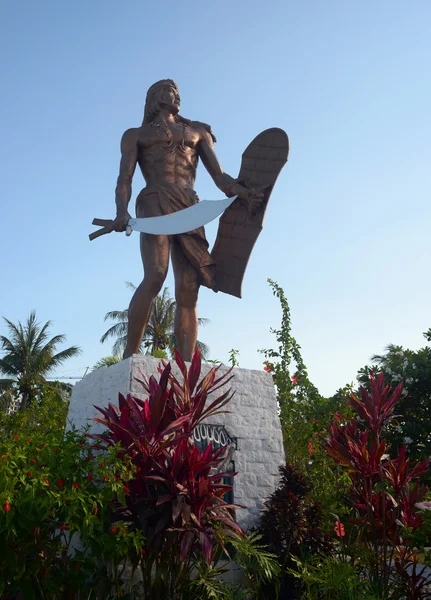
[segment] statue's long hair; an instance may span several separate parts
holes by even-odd
[[[174,81],[170,79],[158,81],[149,88],[147,93],[144,114],[143,124],[148,124],[154,121],[154,120],[162,108],[162,96],[165,87],[174,87],[178,92],[178,88]],[[187,126],[190,126],[191,121],[177,114],[174,121],[182,123]]]

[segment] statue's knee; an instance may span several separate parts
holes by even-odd
[[[166,278],[166,271],[161,269],[157,269],[147,278],[147,284],[151,292],[154,296],[158,295],[162,288]]]

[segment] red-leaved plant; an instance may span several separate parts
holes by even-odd
[[[224,549],[226,537],[246,535],[234,520],[235,505],[227,504],[222,497],[232,488],[221,482],[227,474],[222,472],[228,448],[214,449],[211,443],[202,452],[191,439],[194,428],[205,419],[220,413],[232,396],[229,390],[207,404],[208,397],[230,381],[230,371],[218,377],[218,368],[212,368],[200,382],[201,360],[198,349],[188,370],[178,351],[175,355],[176,363],[184,377],[181,384],[171,371],[171,365],[165,363],[159,368],[160,380],[153,378],[139,380],[149,397],[144,400],[128,395],[126,399],[120,394],[118,408],[110,404],[107,409],[96,407],[103,415],[94,420],[106,426],[107,433],[90,436],[98,441],[97,448],[119,445],[121,455],[129,458],[135,469],[134,476],[127,484],[125,505],[117,507],[113,518],[128,522],[130,529],[142,531],[146,541],[134,566],[141,565],[146,598],[175,597],[183,582],[189,577],[194,557],[200,553],[208,565],[213,559],[213,547]]]
[[[390,460],[386,442],[383,438],[384,428],[394,416],[395,406],[401,397],[403,386],[402,382],[393,390],[384,382],[384,373],[376,377],[372,376],[370,380],[371,393],[361,386],[359,397],[353,393],[348,401],[357,415],[344,425],[334,420],[329,429],[329,436],[324,442],[328,453],[339,465],[348,471],[352,484],[350,501],[355,514],[346,525],[350,530],[351,537],[356,539],[356,551],[359,543],[363,545],[362,560],[365,556],[368,563],[366,570],[382,597],[386,597],[397,576],[406,583],[412,573],[411,565],[413,560],[409,545],[411,533],[422,525],[422,515],[415,505],[425,497],[428,488],[421,486],[421,478],[428,472],[429,458],[412,467],[403,447],[395,459]],[[428,582],[424,583],[425,571],[418,573],[414,571],[418,590],[423,589]],[[355,551],[353,547],[348,551],[351,558]],[[413,598],[423,598],[419,594]]]

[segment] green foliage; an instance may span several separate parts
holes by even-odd
[[[361,570],[361,575],[372,583],[379,592],[381,598],[392,598],[401,580],[409,591],[408,598],[422,598],[418,591],[431,583],[431,577],[419,571],[414,576],[416,558],[410,554],[414,549],[413,532],[423,529],[423,517],[421,510],[427,489],[423,484],[423,477],[428,472],[429,458],[414,465],[407,455],[405,445],[396,456],[390,456],[384,434],[389,424],[394,418],[397,404],[402,396],[403,384],[399,383],[394,390],[386,383],[382,372],[378,377],[372,376],[368,384],[369,392],[364,387],[360,387],[360,395],[352,394],[349,400],[356,415],[346,424],[332,423],[325,446],[328,453],[340,467],[346,471],[352,482],[347,502],[351,507],[351,514],[345,526],[337,521],[335,528],[340,539],[350,538],[349,548],[341,542],[341,553],[348,562]]]
[[[207,359],[209,358],[205,359],[205,362],[214,366],[222,365],[223,363],[220,361],[216,359]]]
[[[158,358],[167,358],[167,351],[174,357],[174,350],[177,346],[174,330],[174,322],[176,306],[175,300],[170,297],[169,290],[165,287],[159,295],[154,299],[150,314],[150,318],[140,345],[140,352],[152,355]],[[113,325],[100,338],[101,344],[111,338],[115,339],[112,349],[113,355],[123,355],[127,342],[128,316],[128,309],[108,312],[104,317],[105,321],[115,321]],[[198,340],[197,345],[203,358],[209,355],[209,347],[204,343]],[[200,326],[206,325],[210,319],[199,318],[198,322]],[[127,287],[135,291],[136,287],[130,282],[126,282]]]
[[[286,457],[289,463],[298,467],[310,477],[314,489],[311,493],[322,503],[329,524],[329,515],[334,512],[343,513],[343,504],[342,500],[348,481],[338,470],[333,468],[331,461],[323,449],[319,436],[325,433],[334,415],[341,419],[347,418],[351,413],[345,402],[348,389],[340,390],[331,398],[323,398],[309,378],[307,369],[301,354],[301,349],[291,332],[291,318],[289,305],[282,288],[269,278],[269,283],[274,295],[280,302],[282,313],[281,325],[279,329],[270,329],[276,337],[278,348],[259,351],[265,356],[265,370],[272,373],[276,388]]]
[[[287,568],[288,573],[302,584],[304,591],[300,597],[306,600],[377,600],[382,599],[369,583],[360,576],[360,570],[351,564],[343,562],[334,557],[313,556],[312,558],[302,559],[296,556],[292,556],[292,560],[295,564],[295,568]]]
[[[7,413],[15,406],[19,403],[19,394],[17,390],[12,388],[11,388],[0,391],[0,413]]]
[[[150,353],[151,355],[152,356],[156,358],[161,359],[167,360],[168,358],[168,354],[166,350],[157,348]]]
[[[296,467],[287,464],[279,469],[281,476],[279,486],[266,501],[262,512],[258,529],[263,541],[274,554],[284,569],[274,590],[270,585],[264,597],[270,598],[281,589],[282,596],[288,591],[300,587],[290,575],[286,575],[286,569],[293,567],[291,556],[301,557],[304,553],[311,554],[322,554],[329,555],[333,549],[333,543],[330,535],[324,532],[323,527],[324,517],[321,505],[311,497],[312,484],[310,479]]]
[[[229,537],[225,540],[229,542],[231,558],[220,562],[214,561],[213,565],[208,565],[204,562],[197,560],[194,565],[197,575],[188,581],[183,600],[194,600],[198,599],[212,600],[264,600],[268,598],[274,600],[278,599],[281,568],[275,556],[267,551],[266,547],[260,543],[261,536],[256,533],[251,533],[248,537],[244,536]],[[234,567],[238,576],[239,571],[238,566],[242,569],[238,580],[226,581],[225,578],[229,567]]]
[[[265,600],[268,590],[271,590],[270,598],[274,599],[279,597],[282,570],[277,556],[273,553],[269,552],[267,545],[261,543],[262,535],[256,532],[252,532],[246,537],[240,537],[232,538],[231,543],[236,552],[235,557],[236,563],[243,569],[244,575],[248,590],[252,590],[259,600]]]
[[[347,399],[353,392],[352,386],[346,386],[330,398],[323,398],[309,379],[299,346],[291,332],[291,318],[288,303],[282,289],[275,282],[268,280],[282,307],[281,329],[273,330],[278,346],[275,350],[263,350],[266,370],[272,373],[276,388],[287,459],[295,468],[299,467],[310,477],[309,496],[321,501],[323,512],[323,528],[330,532],[334,527],[339,537],[339,554],[324,561],[315,550],[309,550],[306,559],[297,551],[292,552],[298,565],[287,564],[291,576],[309,585],[306,598],[386,598],[402,585],[408,598],[422,598],[422,590],[428,582],[428,576],[415,567],[417,557],[394,549],[401,544],[416,545],[420,548],[429,537],[430,519],[426,510],[422,516],[415,505],[425,497],[426,489],[415,485],[426,473],[426,460],[410,471],[404,450],[390,464],[379,463],[389,446],[373,445],[380,435],[383,417],[385,431],[395,454],[406,441],[413,459],[430,453],[431,427],[431,349],[427,347],[414,353],[392,345],[385,356],[373,358],[377,366],[364,368],[361,373],[367,390],[372,388],[368,379],[372,371],[381,369],[394,384],[406,379],[406,393],[401,395],[400,387],[393,396],[376,381],[372,395]],[[291,489],[288,502],[275,498],[273,514],[264,515],[266,522],[263,526],[271,530],[272,543],[278,539],[278,547],[270,544],[269,549],[281,556],[282,531],[288,532],[287,538],[292,539],[293,524],[301,516],[301,504]],[[374,479],[365,481],[363,487],[351,479],[361,461],[370,462],[363,470],[371,469]],[[398,472],[408,479],[402,490],[385,481],[387,469],[387,480],[395,481]],[[338,457],[336,467],[325,449],[324,440],[329,427],[330,432],[331,456]],[[396,576],[393,561],[392,576],[387,565],[395,556],[397,567]],[[363,585],[358,589],[356,585],[357,573],[361,574]],[[295,499],[296,505],[290,513],[286,508]],[[391,413],[396,401],[400,401],[395,416]],[[360,429],[369,421],[370,433]],[[358,412],[358,418],[352,422],[354,411]],[[430,329],[424,336],[431,341]],[[296,597],[291,587],[289,597]],[[346,523],[346,533],[340,519]],[[283,550],[290,547],[285,541]],[[416,568],[416,576],[409,575]]]
[[[120,356],[116,355],[111,355],[109,356],[103,357],[97,361],[93,367],[93,371],[100,368],[104,367],[108,367],[118,363],[119,361],[120,363],[122,359]]]
[[[239,356],[239,350],[233,349],[231,349],[229,353],[229,361],[231,365],[231,366],[236,367],[240,367],[238,358]]]
[[[232,488],[222,483],[225,473],[220,472],[226,459],[226,448],[214,449],[211,443],[202,451],[193,441],[192,432],[202,421],[220,413],[232,396],[229,390],[212,400],[212,393],[230,380],[228,372],[219,377],[213,367],[200,382],[201,361],[198,349],[188,370],[178,351],[175,358],[183,380],[179,382],[172,373],[170,363],[160,370],[159,383],[154,377],[141,382],[148,397],[145,401],[131,396],[119,398],[119,410],[110,405],[106,409],[98,408],[103,416],[96,419],[108,429],[104,434],[91,434],[103,449],[119,443],[121,455],[130,460],[137,471],[128,487],[126,502],[122,501],[117,510],[117,517],[128,521],[130,529],[141,531],[145,537],[144,554],[140,561],[146,599],[159,600],[175,590],[179,592],[183,581],[188,581],[195,566],[189,559],[196,554],[209,565],[213,563],[214,545],[223,548],[225,534],[244,536],[243,532],[233,518],[232,512],[236,507],[225,502],[224,495]]]
[[[209,565],[204,561],[200,561],[195,565],[196,571],[196,576],[192,579],[188,580],[185,587],[182,600],[194,600],[198,599],[211,600],[247,600],[249,597],[249,591],[244,589],[237,585],[228,584],[223,579],[227,572],[227,566],[219,566]]]
[[[157,459],[146,483],[151,496],[142,504],[144,465],[151,453],[146,457],[142,442],[147,436],[138,435],[135,440],[137,452],[129,451],[111,441],[102,453],[100,447],[90,446],[86,432],[64,429],[67,404],[49,390],[29,408],[12,416],[2,415],[0,451],[0,597],[23,597],[27,600],[98,600],[117,599],[188,600],[217,598],[230,600],[261,599],[260,588],[277,578],[280,568],[274,558],[259,542],[258,536],[246,537],[232,518],[231,508],[222,498],[228,487],[218,484],[224,473],[214,474],[210,469],[224,460],[221,450],[214,451],[209,445],[203,453],[189,441],[191,430],[186,424],[187,418],[195,423],[223,407],[230,395],[223,395],[205,409],[207,395],[217,384],[215,368],[198,387],[199,361],[197,353],[183,388],[175,378],[169,377],[171,387],[166,397],[162,397],[154,380],[148,383],[150,411],[144,410],[150,428],[162,427],[160,435],[151,430],[164,449]],[[241,582],[229,582],[222,578],[229,563],[220,560],[228,545],[236,562],[244,567],[246,576]],[[151,546],[151,540],[160,539],[160,525],[166,538],[162,546]],[[141,525],[144,521],[156,524],[154,530],[147,528],[145,538]],[[172,577],[175,561],[180,565],[180,579]],[[177,498],[168,502],[166,491],[176,489]],[[140,571],[144,581],[133,583],[133,573]],[[171,524],[158,522],[159,516],[171,518]],[[138,508],[137,521],[132,518],[134,501]],[[173,449],[172,460],[166,462],[169,447]],[[171,414],[175,397],[177,418]],[[180,370],[187,375],[185,365],[180,361]],[[166,466],[155,476],[164,459]],[[161,386],[167,383],[168,367]],[[163,489],[163,476],[170,489]],[[158,408],[165,406],[165,418]],[[181,475],[186,462],[190,468]],[[173,469],[172,482],[167,469]],[[112,407],[103,413],[111,416]]]
[[[431,494],[428,492],[428,503],[429,509],[421,511],[422,519],[422,523],[420,527],[415,530],[410,530],[409,534],[411,538],[411,543],[412,547],[424,550],[426,548],[430,546],[431,542]],[[431,552],[425,553],[426,557],[430,560],[428,561],[431,568]]]
[[[128,556],[138,553],[142,544],[142,537],[139,532],[129,532],[119,522],[114,532],[111,521],[111,507],[114,499],[124,500],[124,487],[132,475],[130,465],[117,457],[117,448],[96,456],[88,445],[86,435],[73,429],[65,434],[33,419],[35,415],[27,415],[28,409],[12,419],[0,441],[0,595],[21,595],[28,600],[43,598],[54,600],[73,597],[77,598],[85,592],[85,597],[106,598],[108,593],[127,589],[119,581],[120,563]],[[14,425],[21,426],[14,432],[10,428]],[[80,542],[76,538],[75,533],[79,533]]]
[[[431,347],[427,346],[416,351],[409,350],[392,344],[387,347],[385,354],[372,356],[372,365],[363,367],[358,374],[358,379],[361,384],[367,386],[371,372],[384,372],[386,380],[391,382],[395,387],[400,381],[404,381],[404,395],[397,408],[397,417],[390,425],[386,434],[388,441],[398,452],[404,443],[408,445],[411,456],[418,460],[421,456],[431,456]],[[430,341],[429,331],[424,336]]]
[[[11,415],[0,413],[0,437],[6,437],[18,432],[25,437],[30,437],[35,434],[39,435],[50,434],[60,443],[63,437],[65,428],[69,404],[68,399],[63,399],[61,395],[53,390],[51,386],[47,387],[42,386],[37,396],[34,400],[31,406],[24,410],[15,413]]]
[[[8,377],[0,380],[0,389],[4,390],[10,388],[18,390],[21,400],[21,408],[26,408],[35,398],[40,391],[41,385],[45,387],[50,385],[47,381],[47,376],[57,367],[81,352],[76,345],[56,353],[57,346],[65,342],[65,335],[59,335],[49,338],[49,329],[51,322],[49,321],[42,326],[36,321],[36,314],[32,312],[23,326],[19,321],[17,325],[5,318],[5,322],[9,331],[9,337],[0,336],[1,347],[4,353],[0,361],[0,372]],[[58,385],[51,385],[53,391],[58,392]]]

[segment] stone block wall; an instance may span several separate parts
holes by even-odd
[[[234,378],[226,385],[235,392],[232,400],[225,408],[231,412],[210,418],[208,423],[214,425],[223,425],[230,437],[237,439],[237,448],[232,456],[238,473],[234,480],[234,502],[248,507],[237,511],[238,523],[245,528],[255,525],[264,501],[274,490],[278,483],[278,469],[285,461],[280,423],[278,414],[275,390],[271,375],[262,371],[233,368]],[[146,398],[144,390],[135,378],[141,378],[140,370],[149,378],[152,374],[158,378],[157,368],[161,361],[149,356],[136,355],[110,367],[103,367],[89,374],[74,386],[69,412],[69,422],[81,427],[90,421],[93,432],[101,432],[102,426],[88,420],[100,414],[92,405],[106,406],[110,402],[117,405],[119,391],[124,395],[131,393],[140,398]],[[204,363],[201,370],[203,376],[212,368]],[[175,364],[173,371],[179,379],[181,376]],[[227,367],[221,367],[220,373],[227,371]],[[222,394],[226,388],[222,388],[217,394]]]

